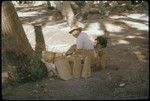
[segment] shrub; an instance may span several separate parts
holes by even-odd
[[[11,63],[15,63],[12,65],[16,65],[12,67],[16,67],[14,68],[9,67],[11,68],[8,75],[9,75],[9,79],[11,79],[11,81],[15,81],[20,83],[24,83],[32,81],[36,81],[37,80],[42,79],[42,78],[47,76],[47,72],[48,72],[46,67],[44,63],[42,63],[40,59],[36,58],[30,58],[25,55],[20,55],[18,56],[14,53],[8,52],[7,55],[8,58],[9,56],[9,60],[14,61]],[[12,57],[13,55],[13,59]]]

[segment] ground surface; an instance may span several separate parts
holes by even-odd
[[[79,78],[81,79],[74,79],[66,81],[61,81],[63,80],[57,79],[47,78],[37,82],[22,84],[17,84],[13,86],[7,86],[5,85],[2,89],[2,93],[3,99],[8,99],[12,100],[19,99],[40,99],[44,100],[49,99],[106,99],[139,99],[148,98],[149,86],[149,52],[148,48],[149,44],[149,39],[148,16],[145,14],[124,14],[121,16],[116,15],[112,16],[102,19],[100,19],[98,15],[94,14],[89,14],[88,19],[86,22],[86,27],[84,31],[93,37],[97,35],[106,35],[109,39],[109,43],[107,49],[106,48],[107,54],[107,61],[106,70],[92,71],[92,77],[85,79]],[[75,43],[75,39],[66,32],[70,31],[65,22],[59,22],[56,24],[45,19],[51,15],[49,12],[45,12],[43,8],[38,7],[40,8],[35,10],[33,15],[32,11],[25,9],[21,9],[18,11],[20,18],[22,22],[28,38],[33,48],[36,46],[34,30],[32,22],[46,22],[42,26],[42,31],[44,38],[46,46],[46,50],[57,51],[65,52],[71,45]],[[37,14],[35,13],[39,12],[42,14]],[[5,71],[2,73],[5,74]]]

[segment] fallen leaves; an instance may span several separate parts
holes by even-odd
[[[48,92],[47,86],[48,84],[46,82],[45,84],[41,84],[40,86],[40,84],[36,84],[36,87],[32,90],[30,95],[36,95],[34,94],[39,95],[40,95],[44,94]]]
[[[145,58],[146,58],[145,55],[141,54],[143,53],[139,51],[135,51],[134,54],[137,56],[138,60],[145,62],[146,61]]]

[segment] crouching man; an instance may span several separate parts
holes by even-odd
[[[76,39],[77,37],[76,44],[77,45],[73,45],[67,53],[67,55],[69,55],[73,53],[74,54],[78,54],[82,55],[83,59],[82,60],[86,59],[85,58],[85,57],[89,57],[90,59],[90,66],[94,68],[93,69],[105,68],[106,60],[106,49],[105,49],[107,45],[107,39],[101,36],[98,36],[95,40],[96,43],[94,43],[91,41],[89,36],[84,32],[82,32],[82,28],[80,27],[74,27],[69,33],[75,37]]]
[[[85,78],[90,77],[91,73],[91,68],[92,64],[94,64],[96,57],[94,49],[94,45],[92,41],[90,39],[88,35],[84,32],[82,32],[82,28],[81,27],[77,27],[77,26],[73,28],[69,33],[75,37],[76,39],[77,37],[76,41],[76,45],[75,45],[72,47],[77,49],[73,49],[71,50],[75,52],[70,56],[73,56],[77,58],[78,57],[80,57],[81,61],[81,62],[83,65],[82,71],[81,72],[81,76]],[[69,53],[68,51],[67,55],[71,53],[71,52]],[[76,68],[74,65],[73,68]],[[76,60],[75,58],[74,60]],[[79,62],[78,64],[80,64]]]

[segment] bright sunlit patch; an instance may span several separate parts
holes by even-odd
[[[47,50],[49,50],[53,52],[57,52],[62,53],[66,52],[70,47],[72,45],[66,44],[54,44],[52,45],[48,45]]]
[[[45,21],[44,17],[41,17],[31,22],[31,24],[36,23],[40,23]]]
[[[65,27],[60,30],[62,30],[68,32],[70,31],[70,27]]]
[[[70,29],[70,27],[64,25],[68,24],[65,22],[66,23],[55,24],[51,26],[52,25],[45,25],[45,28],[51,29],[64,30],[69,31]]]
[[[17,12],[18,16],[21,17],[28,17],[26,16],[30,17],[31,16],[35,16],[39,14],[43,14],[42,13],[35,11],[31,11],[33,12]]]
[[[135,14],[131,14],[127,16],[127,17],[140,20],[148,21],[149,19],[148,15],[144,14],[140,14],[136,13]]]
[[[136,35],[142,35],[142,33],[133,33]]]
[[[111,34],[113,33],[109,34],[110,36],[115,37],[120,37],[120,38],[124,36],[122,35]]]
[[[48,3],[45,1],[41,1],[40,2],[36,2],[32,5],[36,6],[38,6]]]
[[[128,18],[125,16],[121,16],[116,15],[112,16],[109,18],[114,19],[124,18]]]
[[[68,26],[67,28],[66,26],[65,29],[62,25],[61,27],[62,24],[58,24],[55,26],[56,25],[52,26],[43,26],[42,29],[42,33],[44,38],[46,49],[47,51],[60,52],[62,53],[67,51],[70,47],[72,45],[76,43],[76,39],[71,35],[69,34],[67,30],[69,30]],[[35,50],[36,43],[35,36],[34,27],[32,25],[24,24],[23,27],[24,29],[30,44],[31,44],[32,48]],[[62,29],[63,27],[64,29]]]
[[[110,32],[121,32],[121,31],[123,28],[119,26],[113,24],[107,23],[105,23],[106,30]]]
[[[129,44],[129,42],[125,40],[118,40],[118,44]]]
[[[83,31],[83,32],[87,33],[92,41],[98,36],[100,36],[104,35],[104,31],[102,30],[100,30],[100,24],[98,23],[90,23],[87,29]]]
[[[89,24],[88,28],[85,30],[83,31],[90,35],[93,34],[91,35],[96,34],[101,34],[100,31],[101,33],[100,28],[100,24],[98,23],[93,23]]]
[[[60,52],[62,53],[67,51],[70,47],[72,45],[76,43],[76,40],[73,36],[68,33],[69,28],[67,27],[63,27],[62,24],[56,24],[58,25],[50,26],[45,26],[43,27],[43,31],[46,47],[47,51]]]
[[[126,36],[126,38],[135,38],[135,36]]]
[[[137,28],[139,30],[147,30],[148,32],[149,29],[147,25],[140,23],[130,21],[122,20],[118,20],[125,23],[129,26],[133,28]]]
[[[28,40],[34,50],[35,43],[36,45],[35,36],[34,27],[32,25],[24,24],[23,27]]]
[[[103,30],[99,30],[97,31],[82,31],[86,33],[87,33],[91,41],[94,42],[97,36],[101,36],[104,35],[104,31]]]
[[[89,24],[89,25],[87,30],[96,30],[100,29],[100,24],[98,23],[93,23]]]
[[[140,36],[126,36],[126,38],[135,38],[146,39],[144,37]]]

